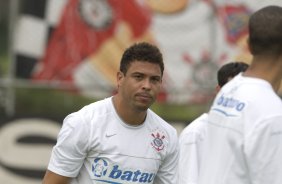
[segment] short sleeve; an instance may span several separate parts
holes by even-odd
[[[78,174],[82,165],[87,154],[89,135],[89,128],[82,118],[78,112],[76,112],[67,116],[63,121],[63,125],[58,135],[57,142],[53,148],[50,160],[48,167],[48,170],[63,176],[70,177],[76,177]]]
[[[180,148],[179,165],[179,184],[195,184],[198,178],[198,172],[199,168],[198,163],[199,157],[198,159],[199,151],[199,141],[201,141],[197,132],[185,132],[185,134],[181,134],[179,141]]]

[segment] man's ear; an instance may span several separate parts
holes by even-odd
[[[117,73],[117,86],[120,86],[120,84],[122,80],[124,77],[124,76],[123,72],[119,71]]]
[[[221,88],[218,84],[216,87],[216,92],[217,94],[220,90]]]
[[[123,78],[124,75],[123,74],[121,71],[118,71],[117,74],[117,78],[118,82],[121,78]]]

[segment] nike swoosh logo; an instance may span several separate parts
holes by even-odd
[[[116,133],[112,134],[106,134],[105,136],[108,138],[116,135]]]

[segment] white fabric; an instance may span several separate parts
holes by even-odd
[[[147,116],[145,122],[139,126],[130,126],[126,124],[120,119],[115,110],[111,98],[108,98],[86,106],[79,111],[71,114],[65,118],[62,129],[59,134],[57,143],[53,149],[51,158],[48,169],[60,175],[69,177],[73,177],[72,183],[86,184],[111,183],[125,183],[129,184],[134,183],[177,184],[178,143],[176,130],[171,126],[150,110],[147,111]]]
[[[282,183],[282,105],[282,101],[275,93],[269,83],[264,80],[255,78],[245,77],[239,74],[235,78],[225,85],[217,95],[210,110],[208,118],[208,127],[204,144],[203,158],[205,159],[200,166],[199,184],[278,184]]]
[[[198,179],[199,165],[202,159],[201,160],[202,150],[202,145],[205,138],[206,131],[207,127],[207,122],[208,116],[206,112],[199,117],[190,123],[181,133],[179,139],[180,152],[179,159],[179,184],[196,184]]]

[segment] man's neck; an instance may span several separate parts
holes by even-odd
[[[115,95],[112,99],[113,104],[116,111],[118,115],[123,121],[125,123],[129,125],[136,126],[143,124],[146,118],[147,111],[141,111],[135,110],[131,107],[129,105],[125,105],[122,101],[121,97],[117,95]]]
[[[254,57],[254,58],[250,66],[247,70],[243,75],[243,76],[250,77],[259,78],[268,81],[272,86],[275,91],[278,91],[282,77],[282,57],[271,58],[269,57],[263,57],[259,56],[261,57]]]

